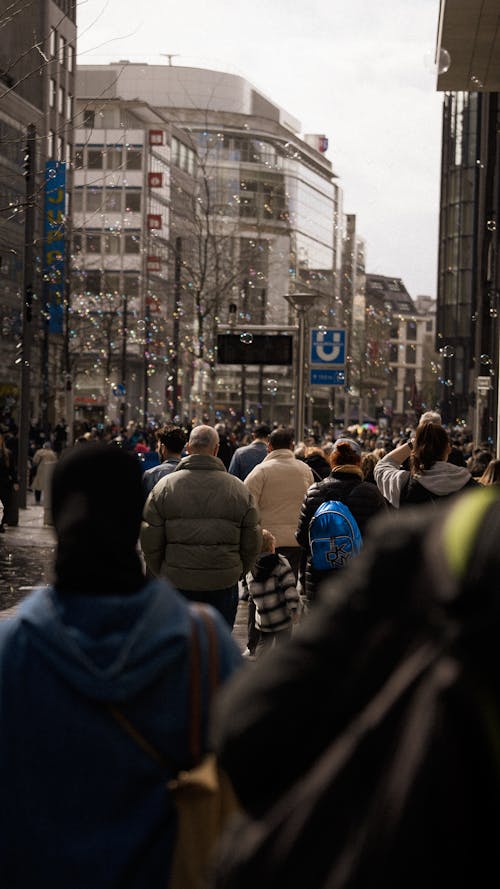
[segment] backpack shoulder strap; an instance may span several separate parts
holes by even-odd
[[[196,764],[200,761],[202,754],[202,693],[201,670],[201,653],[198,617],[204,625],[207,642],[208,709],[219,682],[219,661],[217,639],[214,623],[207,609],[197,603],[190,610],[190,622],[191,626],[189,652],[188,731],[190,759]],[[119,707],[108,705],[109,712],[120,726],[145,753],[163,768],[178,772],[178,766],[166,757],[148,741],[146,737],[137,729]]]

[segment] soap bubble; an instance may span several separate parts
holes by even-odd
[[[454,346],[448,345],[442,349],[442,354],[444,358],[450,358],[454,356],[455,355],[455,351],[453,347]]]
[[[492,358],[487,354],[483,353],[480,357],[480,361],[481,365],[486,366],[490,366],[492,363]]]
[[[244,344],[249,344],[253,343],[253,334],[248,332],[243,332],[245,333],[240,334],[240,341]]]

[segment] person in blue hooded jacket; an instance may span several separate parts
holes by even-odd
[[[112,445],[93,444],[65,451],[55,467],[52,484],[52,512],[57,541],[53,586],[38,589],[22,603],[14,617],[0,625],[0,884],[8,889],[107,889],[114,886],[141,889],[167,886],[176,828],[174,808],[165,784],[181,768],[190,768],[188,694],[192,620],[197,624],[201,656],[202,718],[203,746],[207,750],[207,634],[199,612],[165,580],[146,580],[137,547],[143,500],[140,466],[133,456]],[[220,682],[224,681],[243,661],[220,614],[207,607],[217,638]],[[114,706],[172,766],[164,770],[141,749],[113,716]]]

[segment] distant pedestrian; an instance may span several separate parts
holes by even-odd
[[[57,456],[52,447],[50,441],[46,441],[41,448],[37,450],[33,456],[32,464],[34,473],[32,481],[32,486],[35,496],[36,503],[40,503],[43,495],[44,504],[50,499],[50,486],[53,464],[57,462]]]
[[[218,423],[214,426],[219,438],[219,448],[218,453],[219,459],[221,459],[227,469],[229,468],[233,455],[236,449],[233,441],[224,423]]]
[[[267,455],[268,451],[268,443],[271,430],[267,424],[258,424],[253,431],[253,440],[251,443],[238,448],[233,455],[228,469],[229,473],[239,478],[243,481],[256,465],[262,462]]]
[[[0,872],[4,889],[90,889],[147,889],[168,886],[177,821],[168,781],[193,765],[190,676],[201,682],[201,699],[192,712],[201,718],[201,753],[208,751],[208,635],[204,620],[166,580],[145,580],[137,547],[143,500],[140,465],[135,457],[112,445],[90,443],[64,451],[54,468],[52,491],[53,519],[57,540],[53,585],[39,589],[26,599],[12,619],[0,622],[0,789]],[[217,646],[219,682],[223,682],[242,662],[224,620],[212,609],[205,609]],[[157,751],[161,764],[152,757]]]
[[[192,430],[187,447],[188,456],[182,459],[175,471],[162,478],[154,487],[145,504],[140,538],[147,569],[154,576],[165,576],[190,600],[210,603],[222,613],[232,628],[238,605],[238,581],[253,565],[261,547],[261,531],[258,512],[251,494],[240,480],[229,474],[218,457],[219,437],[214,428],[201,424]]]
[[[145,471],[143,475],[143,489],[146,498],[158,481],[166,475],[174,471],[182,458],[182,453],[185,447],[186,441],[186,435],[183,429],[177,426],[169,425],[165,425],[156,431],[157,450],[161,461],[160,465],[151,468]]]
[[[495,485],[500,485],[500,459],[492,459],[489,463],[485,471],[479,480],[479,483],[484,486]]]

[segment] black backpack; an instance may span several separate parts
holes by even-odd
[[[437,545],[435,529],[427,547],[427,583],[437,586],[436,615],[429,615],[429,633],[420,633],[380,690],[296,784],[260,820],[238,819],[221,847],[212,886],[221,889],[403,889],[463,889],[489,885],[491,872],[498,874],[500,865],[500,692],[500,667],[485,667],[485,645],[495,666],[500,620],[498,585],[498,529],[500,525],[500,503],[495,491],[459,499],[450,512],[456,522],[447,523],[449,547],[453,550],[447,562]],[[495,559],[497,584],[484,581],[491,558]],[[463,520],[475,497],[481,508],[468,523]],[[492,498],[498,522],[486,521]],[[451,602],[456,597],[452,613],[445,606],[445,620],[439,602]],[[475,522],[475,540],[471,543],[470,534]]]

